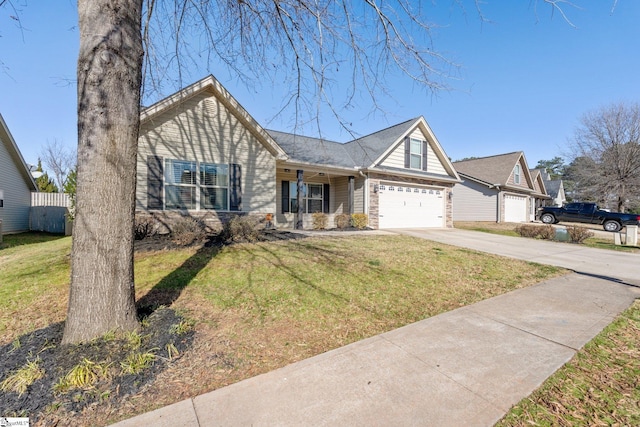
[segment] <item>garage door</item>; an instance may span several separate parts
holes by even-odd
[[[384,183],[379,186],[379,228],[402,228],[443,227],[445,207],[444,200],[444,193],[442,189],[392,184],[394,183]]]
[[[527,208],[526,197],[517,196],[513,195],[504,195],[505,211],[505,215],[504,222],[527,222]]]

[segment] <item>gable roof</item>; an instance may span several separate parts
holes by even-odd
[[[563,181],[560,179],[551,179],[551,176],[545,168],[540,168],[535,170],[540,171],[547,193],[550,197],[554,199],[558,197],[561,190],[563,190]]]
[[[222,85],[212,74],[167,97],[159,101],[148,107],[142,109],[140,119],[141,124],[166,111],[203,92],[209,92],[227,107],[232,114],[263,144],[268,151],[278,158],[283,158],[287,156],[284,151],[258,123]]]
[[[503,154],[455,162],[453,164],[459,174],[463,176],[481,183],[490,187],[496,186],[518,188],[507,184],[515,166],[522,161],[524,165],[522,172],[524,174],[530,190],[533,190],[533,182],[522,151]],[[521,190],[525,188],[519,187]]]
[[[422,116],[398,124],[345,143],[316,138],[297,135],[273,130],[267,130],[275,141],[282,147],[289,157],[287,161],[310,164],[353,169],[372,169],[383,170],[391,168],[381,168],[377,165],[392,151],[414,130],[419,127],[428,139],[440,161],[450,176],[459,181],[459,177],[455,169],[423,117]],[[443,178],[442,175],[437,175],[420,171],[404,170],[405,173]],[[402,172],[395,168],[392,172]]]
[[[539,182],[540,192],[536,192],[540,195],[542,195],[547,196],[546,187],[546,186],[543,179],[542,174],[540,169],[529,169],[532,179],[533,182]],[[534,190],[536,190],[535,185],[534,183]]]
[[[11,158],[18,169],[21,176],[27,185],[33,191],[37,191],[37,186],[35,181],[29,170],[29,169],[20,152],[18,147],[9,130],[8,127],[1,114],[0,115],[0,139],[5,147]]]

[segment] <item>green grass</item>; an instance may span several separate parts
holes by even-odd
[[[137,254],[135,266],[138,299],[149,291],[174,291],[186,294],[185,298],[205,301],[214,310],[240,310],[255,322],[287,319],[296,322],[310,322],[315,325],[342,324],[347,317],[359,327],[354,339],[381,330],[378,325],[388,328],[396,327],[514,289],[541,281],[550,276],[560,274],[560,269],[497,257],[404,236],[355,236],[330,238],[311,238],[281,242],[233,245],[220,250],[216,248],[190,248]],[[0,251],[0,322],[0,336],[11,341],[21,333],[64,319],[68,291],[70,238],[47,239],[38,242],[35,235],[31,244],[15,245]],[[28,235],[18,240],[29,241]]]
[[[640,247],[634,246],[619,245],[615,245],[611,239],[607,239],[601,238],[593,237],[585,240],[583,244],[590,247],[601,249],[614,250],[624,252],[628,252],[635,253],[640,252]]]
[[[497,426],[582,426],[603,425],[640,426],[640,340],[640,301],[638,301],[589,343],[567,364],[559,370],[531,395],[515,405]]]
[[[513,264],[501,258],[403,236],[371,236],[352,238],[328,238],[227,247],[210,260],[207,267],[194,276],[191,285],[213,306],[221,310],[240,309],[250,312],[255,322],[288,319],[298,323],[325,324],[329,322],[341,323],[348,318],[353,326],[362,329],[362,337],[369,334],[371,324],[383,323],[388,328],[393,328],[529,284],[535,283],[559,272],[556,268],[517,262]]]

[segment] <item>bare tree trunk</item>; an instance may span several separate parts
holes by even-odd
[[[78,159],[76,212],[71,260],[71,288],[63,342],[68,343],[88,340],[112,330],[135,330],[138,326],[135,304],[133,258],[133,225],[135,209],[135,180],[143,51],[141,33],[142,0],[79,0],[80,51],[78,61]]]

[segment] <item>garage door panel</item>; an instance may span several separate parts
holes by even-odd
[[[430,227],[442,227],[444,223],[444,191],[437,189],[403,185],[399,186],[392,184],[381,184],[379,192],[379,228],[407,228]]]
[[[526,197],[511,195],[505,195],[504,198],[505,213],[504,222],[527,222],[527,206]]]

